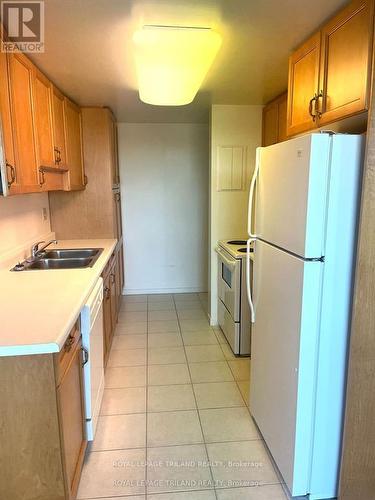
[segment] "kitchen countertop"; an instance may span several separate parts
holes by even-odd
[[[91,239],[89,240],[62,240],[50,245],[49,249],[74,248],[100,248],[104,249],[92,268],[55,270],[39,270],[16,272],[12,272],[7,269],[0,270],[0,356],[38,354],[59,352],[76,321],[79,316],[80,312],[115,248],[117,240],[113,239]]]

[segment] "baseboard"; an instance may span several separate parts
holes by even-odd
[[[164,288],[142,289],[131,289],[125,287],[122,294],[127,295],[160,294],[167,294],[190,293],[207,293],[207,288],[203,287],[193,287],[171,288]]]

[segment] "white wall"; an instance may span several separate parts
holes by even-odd
[[[210,312],[211,324],[217,324],[217,256],[215,249],[219,240],[226,239],[247,239],[247,210],[249,183],[254,169],[256,148],[261,145],[262,115],[262,106],[255,105],[251,106],[213,105],[211,112],[210,134],[211,138],[210,163],[210,243],[209,272]],[[218,149],[222,147],[243,147],[246,154],[244,165],[244,190],[224,191],[218,191]]]
[[[208,185],[209,157],[208,126],[200,124],[140,124],[123,123],[118,126],[120,168],[125,246],[125,293],[146,293],[207,291],[208,205]]]
[[[23,246],[51,234],[48,197],[47,193],[35,194],[21,195],[6,197],[0,197],[0,259],[4,258],[9,254],[22,250]],[[44,207],[47,211],[47,220],[43,220],[42,213]]]

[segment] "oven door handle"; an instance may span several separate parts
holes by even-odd
[[[231,260],[226,256],[220,248],[217,248],[216,251],[217,252],[219,257],[226,266],[232,271],[234,271],[237,262],[235,259]]]

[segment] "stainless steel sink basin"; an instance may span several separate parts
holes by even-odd
[[[71,258],[67,259],[63,258],[55,259],[47,259],[43,258],[30,263],[25,266],[25,270],[37,270],[60,269],[70,269],[85,268],[91,266],[91,258]]]
[[[98,257],[104,249],[98,248],[83,248],[81,249],[67,249],[47,250],[43,252],[43,259],[65,259],[85,258]]]
[[[42,252],[33,260],[27,260],[17,265],[11,270],[16,271],[41,270],[70,269],[75,269],[92,267],[102,253],[103,248],[82,248],[78,249],[66,249],[46,250]]]

